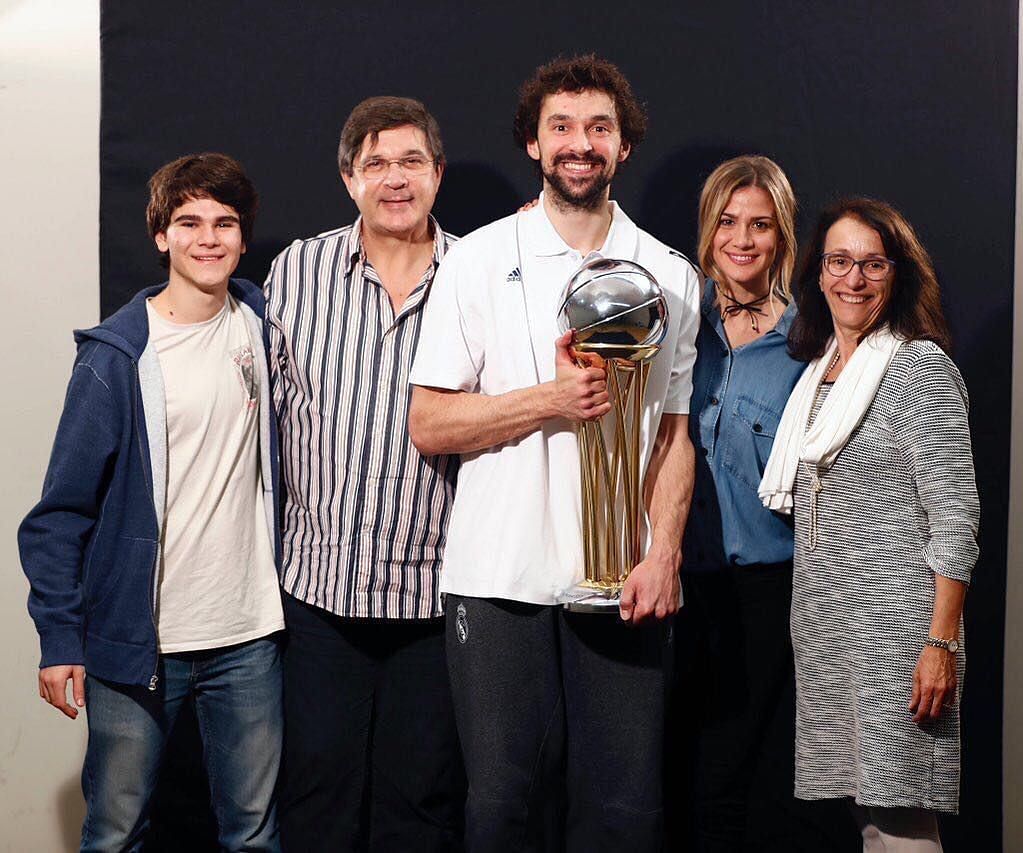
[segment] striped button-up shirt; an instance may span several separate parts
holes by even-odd
[[[284,491],[282,585],[287,592],[305,602],[345,617],[428,618],[442,613],[437,589],[445,532],[457,474],[458,457],[422,457],[409,440],[407,425],[410,390],[408,376],[419,336],[422,311],[437,265],[455,238],[444,233],[430,217],[435,240],[433,261],[396,315],[376,272],[361,252],[361,218],[354,225],[295,242],[275,258],[265,285],[271,361],[271,390],[280,426]]]

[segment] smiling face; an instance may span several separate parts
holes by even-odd
[[[169,254],[170,278],[172,284],[191,286],[208,293],[224,288],[246,249],[242,236],[239,217],[234,208],[210,198],[189,199],[172,211],[167,228],[154,236],[158,250]]]
[[[866,330],[870,329],[882,314],[890,301],[895,273],[890,269],[882,281],[871,281],[863,276],[861,268],[855,265],[843,276],[837,277],[828,272],[822,265],[819,282],[829,308],[837,336],[858,341]],[[830,227],[825,237],[824,254],[841,253],[857,261],[868,258],[883,259],[887,257],[879,232],[855,217],[842,217]]]
[[[730,197],[719,219],[712,243],[712,258],[724,279],[721,283],[732,289],[737,285],[750,294],[764,295],[770,289],[770,275],[779,247],[779,232],[774,204],[769,193],[761,187],[747,186],[735,190]]]
[[[545,188],[552,196],[556,204],[591,210],[608,198],[608,188],[617,166],[629,156],[629,145],[623,145],[613,100],[607,93],[595,90],[585,90],[580,92],[561,92],[545,97],[541,106],[536,139],[527,143],[527,154],[538,162],[544,177]]]
[[[342,173],[342,178],[363,219],[362,226],[382,235],[405,237],[420,233],[425,228],[440,185],[443,169],[432,164],[424,174],[409,175],[396,163],[391,163],[380,177],[367,177],[362,170],[363,165],[375,160],[392,161],[410,157],[433,159],[425,134],[416,127],[405,125],[380,131],[375,141],[368,134],[353,162],[353,173],[349,175]]]

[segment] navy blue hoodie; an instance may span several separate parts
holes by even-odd
[[[30,581],[29,610],[39,632],[42,654],[40,666],[84,664],[87,673],[115,682],[155,687],[158,655],[154,609],[166,481],[166,414],[162,378],[155,349],[151,346],[145,300],[159,293],[167,284],[146,289],[99,326],[74,332],[78,350],[39,503],[32,509],[19,528],[18,539],[23,568]],[[243,308],[254,347],[262,343],[260,430],[264,491],[279,566],[280,544],[277,510],[277,432],[269,401],[266,362],[265,302],[261,290],[250,282],[232,278],[228,291]]]

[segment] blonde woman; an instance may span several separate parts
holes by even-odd
[[[787,334],[796,312],[788,289],[796,255],[794,218],[796,203],[790,183],[778,165],[764,156],[742,156],[720,164],[707,179],[700,196],[698,261],[706,274],[689,426],[697,455],[696,485],[685,542],[683,577],[686,606],[680,662],[685,678],[685,709],[692,714],[694,819],[698,850],[743,850],[750,780],[763,751],[780,759],[776,790],[758,792],[783,810],[793,804],[791,789],[792,741],[770,743],[770,724],[779,714],[791,716],[792,653],[788,627],[794,538],[790,521],[766,509],[756,494],[787,399],[805,365],[787,354]],[[786,831],[786,814],[773,823]]]

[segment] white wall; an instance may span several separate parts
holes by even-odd
[[[98,254],[100,65],[98,0],[0,0],[0,284],[5,330],[0,339],[0,398],[3,402],[3,437],[0,461],[0,682],[3,698],[0,714],[0,852],[77,850],[83,807],[79,779],[85,741],[85,719],[69,720],[39,699],[36,683],[39,649],[25,606],[28,585],[20,569],[15,540],[17,524],[38,495],[74,352],[70,329],[96,323],[99,312]]]
[[[1023,2],[1019,7],[1019,37],[1018,70],[1014,317],[1013,322],[1013,378],[1011,419],[1010,496],[1008,519],[1008,536],[1003,724],[1003,850],[1008,851],[1023,850]]]

